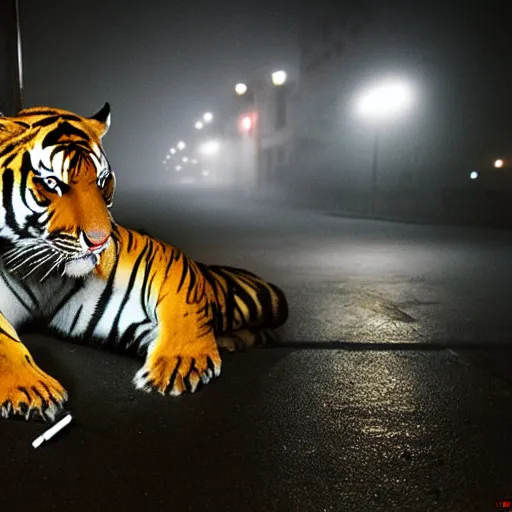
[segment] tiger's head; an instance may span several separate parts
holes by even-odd
[[[43,274],[41,280],[57,270],[63,275],[78,277],[91,273],[100,260],[101,254],[112,242],[113,221],[109,212],[115,189],[115,177],[100,142],[110,127],[110,107],[108,102],[98,113],[88,118],[60,109],[37,107],[23,110],[13,117],[0,117],[0,237],[7,245],[3,255],[4,263],[8,269],[19,274],[22,278]]]

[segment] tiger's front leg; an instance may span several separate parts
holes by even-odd
[[[44,419],[54,420],[56,414],[62,410],[67,399],[67,393],[59,382],[45,373],[38,367],[27,349],[22,343],[15,330],[5,317],[0,312],[0,409],[1,417],[7,418],[13,415],[21,415],[27,418],[38,416]]]
[[[165,395],[178,396],[186,391],[195,392],[200,383],[206,384],[214,377],[219,377],[221,370],[221,360],[211,324],[211,310],[208,306],[206,296],[199,302],[189,303],[183,295],[168,293],[158,306],[157,315],[159,319],[159,332],[155,341],[149,346],[145,364],[137,373],[134,379],[135,387],[149,392],[155,390]]]

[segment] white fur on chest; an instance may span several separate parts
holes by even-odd
[[[133,338],[138,340],[141,346],[146,346],[153,340],[156,333],[157,323],[154,313],[156,304],[152,303],[145,307],[141,300],[141,289],[135,285],[128,294],[127,286],[115,286],[109,290],[107,282],[95,276],[91,276],[83,281],[83,287],[76,289],[78,282],[72,278],[52,277],[41,283],[34,281],[25,281],[23,286],[0,265],[0,310],[16,329],[29,319],[48,319],[48,325],[59,332],[63,337],[80,338],[89,333],[92,339],[103,340],[108,338],[113,331],[114,326],[115,341],[119,340],[132,325],[138,326],[133,330]],[[25,292],[25,288],[30,288],[30,293]],[[145,311],[151,312],[149,319]]]
[[[88,332],[94,338],[101,340],[106,339],[111,333],[114,326],[118,329],[116,333],[119,338],[132,324],[146,323],[147,330],[149,320],[140,301],[140,290],[136,287],[128,294],[126,289],[114,286],[108,293],[106,303],[102,298],[107,286],[106,282],[94,276],[92,276],[85,281],[85,287],[78,291],[61,309],[53,318],[51,326],[60,331],[64,336],[81,337]],[[91,323],[95,316],[99,316],[99,321]],[[92,331],[89,325],[93,326]]]

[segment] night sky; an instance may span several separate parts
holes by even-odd
[[[25,91],[25,106],[48,104],[76,111],[82,114],[92,114],[108,100],[112,105],[113,123],[105,144],[112,163],[121,175],[140,176],[158,168],[165,150],[181,132],[181,127],[205,110],[219,111],[229,101],[232,87],[237,80],[268,72],[275,67],[296,68],[298,63],[297,42],[299,20],[311,18],[326,2],[311,2],[299,9],[294,2],[275,1],[261,2],[172,2],[155,0],[133,3],[117,0],[89,0],[85,2],[54,0],[31,2],[21,0],[21,6]],[[421,44],[437,57],[441,79],[447,86],[447,96],[455,94],[467,118],[472,118],[471,108],[478,106],[481,112],[480,132],[486,134],[488,124],[499,124],[502,135],[511,138],[509,127],[511,79],[511,32],[507,27],[506,2],[473,3],[470,7],[461,2],[407,2],[395,0],[386,3],[386,9],[394,9],[397,24],[389,29],[411,34],[417,33]]]

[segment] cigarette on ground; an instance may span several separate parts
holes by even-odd
[[[43,434],[33,441],[32,446],[37,449],[43,442],[50,439],[57,433],[70,423],[72,419],[72,415],[68,414],[58,422],[46,431]]]

